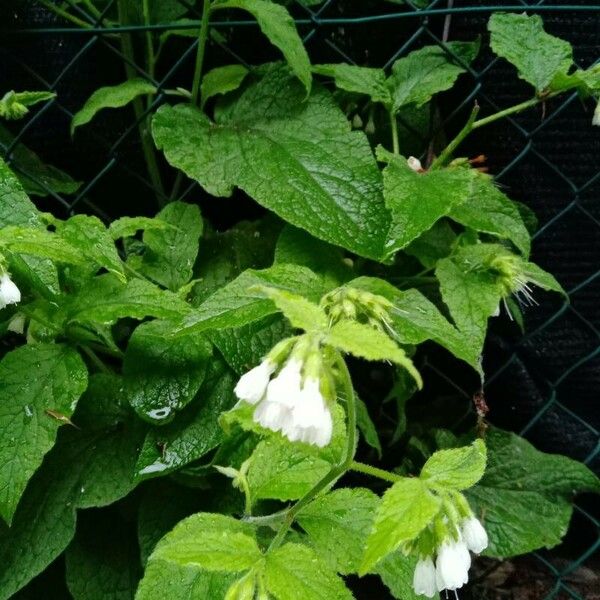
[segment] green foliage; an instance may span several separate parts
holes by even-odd
[[[487,556],[503,558],[558,544],[566,533],[576,492],[600,492],[600,481],[587,467],[568,458],[541,453],[515,434],[489,428],[484,439],[476,438],[473,419],[442,398],[412,397],[423,385],[432,343],[442,347],[484,376],[480,358],[490,318],[508,309],[522,323],[521,305],[540,289],[563,292],[555,278],[528,260],[536,221],[529,208],[508,198],[478,166],[480,160],[452,156],[469,131],[571,90],[584,99],[600,95],[600,69],[573,70],[571,45],[544,32],[539,17],[499,13],[490,19],[491,49],[512,63],[537,92],[531,100],[470,123],[446,149],[438,95],[452,88],[479,52],[479,41],[426,46],[398,59],[389,70],[346,64],[312,65],[284,1],[214,0],[203,5],[202,22],[178,0],[105,3],[81,2],[83,12],[99,10],[110,25],[127,25],[121,39],[128,80],[96,91],[72,120],[72,129],[91,121],[101,109],[133,103],[149,177],[155,185],[160,212],[154,216],[125,216],[108,223],[84,213],[60,218],[40,212],[27,195],[73,194],[80,185],[66,174],[44,163],[5,128],[0,133],[0,225],[0,600],[12,598],[55,561],[65,561],[68,590],[75,599],[350,600],[357,575],[379,575],[394,597],[416,600],[412,579],[419,556],[432,555],[445,536],[474,510],[490,537]],[[204,73],[209,52],[229,35],[228,27],[210,27],[212,20],[236,19],[240,11],[248,12],[288,64],[218,66]],[[175,33],[195,38],[196,62],[190,89],[162,90],[132,74],[139,63],[160,82],[166,49]],[[0,117],[21,119],[32,105],[54,98],[51,92],[8,92],[0,101]],[[77,1],[47,7],[79,22]],[[245,197],[256,221],[240,221],[238,199]],[[406,158],[416,137],[428,158]],[[363,487],[351,487],[350,471],[361,472]],[[363,463],[376,455],[391,471]],[[183,188],[183,174],[203,186]],[[331,79],[327,87],[312,81],[313,74]],[[170,107],[162,97],[178,96],[182,103]],[[159,30],[176,20],[184,29]],[[167,162],[154,156],[153,140]]]
[[[80,126],[89,123],[100,110],[107,108],[119,108],[125,106],[140,96],[150,94],[155,94],[157,90],[156,87],[145,79],[138,78],[129,80],[117,85],[100,88],[93,93],[83,106],[73,117],[71,124],[71,133],[74,133],[75,129]]]
[[[531,444],[514,434],[493,428],[486,438],[489,462],[484,478],[474,487],[467,494],[477,514],[481,516],[492,541],[485,554],[500,558],[522,554],[544,547],[550,548],[558,544],[567,531],[572,512],[572,499],[575,494],[583,491],[600,492],[600,480],[584,465],[563,456],[542,453],[535,449]]]

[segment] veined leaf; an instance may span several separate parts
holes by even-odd
[[[139,230],[156,229],[164,229],[175,228],[175,226],[159,218],[139,217],[122,217],[111,222],[109,226],[109,232],[114,240],[135,235]]]
[[[385,556],[396,549],[403,543],[416,538],[423,529],[431,523],[441,506],[441,500],[430,492],[420,479],[403,478],[386,491],[376,515],[372,531],[368,539],[360,573],[364,574],[370,571]]]
[[[392,99],[390,91],[386,83],[386,77],[385,73],[382,69],[356,66],[348,64],[322,64],[313,66],[313,72],[324,76],[333,77],[336,87],[349,92],[362,94],[370,96],[374,102],[379,102],[387,106],[391,105]]]
[[[308,231],[314,236],[368,257],[380,258],[389,222],[381,193],[381,178],[366,138],[362,132],[352,131],[346,118],[326,91],[317,85],[307,100],[302,89],[286,70],[279,67],[270,69],[261,81],[249,87],[229,110],[220,112],[214,124],[203,113],[187,105],[163,106],[156,113],[152,126],[155,141],[170,163],[197,181],[213,195],[228,196],[237,185],[257,201],[289,222]]]
[[[493,428],[487,433],[488,465],[484,477],[476,486],[466,492],[473,509],[484,524],[490,539],[490,545],[484,553],[490,556],[504,558],[533,551],[543,547],[550,548],[558,544],[567,531],[572,512],[572,499],[575,494],[586,491],[600,493],[600,481],[585,465],[563,456],[543,453],[537,450],[528,442],[515,434]]]
[[[0,428],[3,432],[0,442],[0,515],[10,524],[19,500],[30,478],[40,465],[44,456],[53,446],[58,429],[71,417],[79,398],[87,387],[87,369],[77,352],[69,347],[57,344],[39,344],[23,346],[6,354],[0,363]],[[63,415],[65,420],[56,419],[52,413]]]
[[[137,78],[128,80],[118,85],[99,88],[88,99],[84,105],[73,117],[71,124],[71,133],[73,134],[76,128],[91,121],[100,110],[107,108],[119,108],[125,106],[136,98],[142,95],[153,94],[157,91],[156,87],[145,79]]]
[[[517,67],[520,77],[534,86],[537,92],[541,92],[548,88],[554,78],[567,73],[573,63],[572,48],[568,42],[544,32],[542,18],[538,15],[533,15],[506,13],[495,13],[490,17],[488,28],[491,33],[490,45],[495,53],[507,60]]]
[[[239,64],[234,64],[215,68],[207,72],[202,79],[201,89],[202,107],[211,98],[215,96],[224,94],[238,89],[249,72],[247,68]]]
[[[213,10],[224,8],[231,8],[244,10],[252,14],[257,21],[262,31],[272,43],[281,51],[290,67],[309,93],[312,79],[310,61],[301,38],[298,34],[293,20],[286,8],[267,0],[219,0],[213,4]]]
[[[301,329],[308,331],[323,331],[327,328],[328,322],[327,316],[321,307],[301,296],[288,291],[275,288],[264,287],[259,289],[263,294],[274,302],[277,307],[286,317],[294,328]]]

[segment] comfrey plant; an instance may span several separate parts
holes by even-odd
[[[478,554],[502,559],[558,544],[567,530],[576,492],[600,490],[600,481],[587,467],[564,457],[541,453],[520,437],[495,428],[473,413],[457,422],[455,408],[434,400],[421,368],[433,344],[475,371],[474,392],[484,377],[481,360],[489,318],[514,319],[519,324],[548,291],[563,293],[558,281],[528,259],[535,220],[527,208],[509,199],[482,167],[483,158],[456,158],[461,143],[472,131],[572,90],[593,100],[600,92],[600,70],[573,69],[571,45],[544,32],[539,17],[498,13],[489,20],[491,49],[514,65],[535,91],[525,102],[479,118],[477,105],[456,137],[445,145],[438,134],[420,146],[409,132],[436,130],[438,94],[452,87],[477,57],[479,41],[423,47],[397,60],[389,71],[343,64],[312,65],[285,7],[268,0],[205,0],[199,22],[187,19],[185,2],[87,1],[43,4],[78,26],[88,26],[85,16],[112,26],[127,62],[128,80],[94,93],[72,121],[74,135],[102,109],[134,105],[146,167],[162,208],[155,217],[124,217],[107,224],[92,216],[75,215],[63,220],[39,211],[28,196],[75,193],[80,184],[21,146],[0,168],[0,332],[3,336],[0,372],[0,600],[53,588],[64,567],[68,591],[77,600],[97,598],[248,600],[339,600],[374,596],[361,593],[361,576],[378,576],[396,599],[437,598],[445,591],[464,594]],[[212,17],[232,10],[248,11],[286,60],[249,69],[237,64],[203,70]],[[195,204],[177,201],[186,175],[216,198],[245,194],[266,209],[264,217],[217,233]],[[134,75],[138,63],[156,78],[167,49],[180,35],[197,37],[197,59],[191,89],[162,90]],[[9,128],[55,95],[10,91],[0,99],[0,116]],[[175,29],[159,34],[156,22],[181,18]],[[171,177],[158,152],[178,171]]]

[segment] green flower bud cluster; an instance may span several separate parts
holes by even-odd
[[[390,314],[394,307],[393,303],[382,296],[356,288],[345,286],[332,291],[323,297],[320,304],[331,320],[332,324],[344,319],[355,320],[370,326],[394,337],[395,335]]]

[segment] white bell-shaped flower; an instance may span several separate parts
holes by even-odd
[[[292,420],[289,427],[284,430],[284,434],[292,441],[300,441],[322,447],[326,446],[331,440],[333,425],[331,414],[320,391],[320,381],[315,378],[307,378],[292,410]]]
[[[422,172],[423,168],[421,163],[419,159],[413,156],[409,156],[407,160],[407,165],[408,163],[409,168],[416,172]]]
[[[480,553],[488,547],[488,536],[481,522],[476,517],[472,516],[464,520],[461,526],[461,533],[464,541],[469,550],[477,554]]]
[[[436,569],[433,560],[429,557],[425,558],[421,558],[416,565],[413,578],[413,587],[416,594],[425,596],[431,598],[435,596],[437,591],[436,574]]]
[[[302,365],[299,361],[292,359],[285,365],[277,376],[268,383],[265,398],[258,405],[254,413],[254,421],[266,428],[275,431],[281,431],[289,426],[292,421],[292,409],[300,392],[301,374]]]
[[[21,301],[21,294],[19,289],[9,276],[5,271],[0,277],[0,309],[10,304],[15,304]]]
[[[470,565],[470,557],[465,544],[461,541],[447,540],[441,546],[438,551],[436,566],[436,581],[439,592],[444,589],[455,590],[463,586],[468,580],[468,572]]]
[[[238,398],[250,404],[256,404],[264,397],[271,376],[276,369],[276,365],[268,360],[264,360],[260,364],[241,376],[236,385],[234,391]]]

